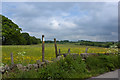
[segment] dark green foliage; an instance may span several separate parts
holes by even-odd
[[[83,79],[98,75],[99,74],[101,74],[105,72],[114,70],[119,68],[120,64],[119,66],[118,55],[112,55],[106,56],[108,55],[93,56],[89,56],[84,62],[80,56],[77,56],[75,59],[74,57],[69,55],[65,58],[61,58],[61,60],[56,62],[47,64],[47,66],[45,67],[41,67],[43,68],[38,69],[38,71],[33,70],[26,72],[19,71],[16,73],[10,72],[8,77],[5,73],[3,76],[3,78],[9,78],[7,77],[16,78],[35,78],[48,79],[52,80],[53,79],[59,78],[59,79],[63,78],[67,79],[65,78],[76,78]]]
[[[54,41],[48,40],[46,41],[44,42],[46,43],[54,43]]]
[[[87,70],[85,64],[82,60],[80,56],[78,56],[74,61],[73,57],[69,56],[68,55],[65,59],[61,59],[61,60],[51,64],[48,64],[46,68],[43,68],[43,69],[39,71],[40,78],[71,78],[75,76],[71,76],[73,73],[82,74],[86,72],[87,72]]]
[[[33,36],[34,37],[30,37],[30,39],[32,43],[33,44],[37,44],[41,42],[41,40]]]
[[[120,70],[120,52],[118,48],[118,64]]]
[[[63,44],[64,43],[69,43],[69,40],[62,40],[60,41],[58,40],[55,42],[59,43]],[[45,43],[54,43],[54,41],[50,40],[46,40],[48,41],[45,41]]]
[[[2,16],[0,14],[0,46],[2,43]]]
[[[2,17],[2,43],[5,44],[19,44],[21,41],[21,33],[20,32],[22,29],[17,26],[19,25],[14,24],[11,20],[3,16]]]
[[[14,23],[9,19],[4,16],[0,15],[0,16],[2,20],[0,20],[0,25],[2,25],[2,44],[5,45],[26,45],[27,44],[28,45],[33,44],[37,44],[41,42],[41,40],[34,37],[32,37],[27,33],[21,33],[22,29],[21,28],[20,29],[18,25]]]
[[[24,38],[26,42],[24,42],[28,45],[32,44],[32,42],[28,33],[22,33],[22,35]]]
[[[118,47],[119,49],[120,47],[120,41],[117,43]]]
[[[89,70],[94,73],[100,72],[101,73],[114,70],[118,68],[119,68],[118,55],[108,55],[110,56],[104,55],[100,55],[102,56],[96,56],[98,57],[91,56],[86,59],[86,63],[88,70]]]
[[[108,48],[112,45],[116,44],[118,47],[118,42],[98,42],[90,41],[78,40],[77,44],[81,45],[92,46],[104,47]]]

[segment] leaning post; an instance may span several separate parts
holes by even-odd
[[[13,53],[11,53],[11,64],[13,65],[14,64],[13,57]]]
[[[55,50],[56,58],[57,56],[57,49],[56,38],[54,38]]]
[[[86,48],[85,53],[87,53],[88,49],[89,48]]]
[[[70,47],[68,50],[68,53],[70,53]]]
[[[44,35],[42,35],[42,62],[44,62],[44,42],[45,44],[44,39]]]

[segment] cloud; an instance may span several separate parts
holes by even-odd
[[[120,0],[56,0],[58,1],[54,0],[5,0],[1,2],[118,2]]]
[[[51,39],[55,37],[60,40],[64,39],[75,40],[85,39],[90,40],[95,40],[104,41],[113,40],[117,40],[118,32],[118,10],[117,12],[118,7],[117,3],[109,2],[105,3],[101,2],[78,2],[80,3],[73,2],[69,3],[71,2],[64,3],[66,2],[54,2],[50,3],[46,2],[37,2],[39,3],[33,2],[28,2],[30,3],[24,2],[14,2],[12,3],[3,3],[3,15],[4,15],[11,19],[22,28],[24,32],[28,32],[32,35],[41,38],[41,36],[43,33],[46,37],[46,39]]]

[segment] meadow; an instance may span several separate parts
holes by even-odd
[[[26,65],[30,63],[32,64],[36,62],[36,60],[38,60],[42,61],[42,44],[37,44],[39,45],[6,45],[2,46],[2,62],[3,64],[7,64],[10,65],[11,63],[10,53],[13,53],[14,64],[15,63],[17,64],[20,63],[24,65]],[[62,54],[63,53],[67,53],[69,48],[70,48],[70,52],[73,53],[82,54],[80,53],[85,53],[85,51],[86,47],[90,48],[88,49],[88,53],[108,53],[112,52],[110,53],[115,53],[115,50],[114,49],[106,48],[98,47],[86,46],[76,45],[73,43],[66,43],[64,44],[57,44],[57,49],[59,50],[60,48]],[[51,60],[55,58],[55,48],[53,43],[46,43],[45,46],[45,60]]]

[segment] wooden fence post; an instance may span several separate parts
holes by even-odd
[[[87,53],[88,49],[89,48],[86,48],[85,53]]]
[[[13,53],[11,53],[11,64],[13,65],[14,64],[13,57]]]
[[[42,35],[42,62],[44,62],[44,35]]]
[[[56,38],[54,38],[55,49],[56,59],[58,55],[57,54],[57,49]]]
[[[68,53],[70,53],[70,47],[68,50]]]

